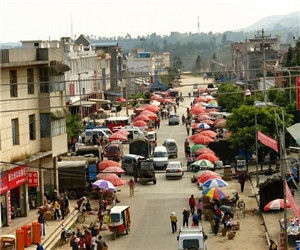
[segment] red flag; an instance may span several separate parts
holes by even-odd
[[[285,180],[286,196],[287,200],[291,206],[291,208],[294,213],[298,218],[300,221],[300,209],[295,199],[290,190],[286,181]]]
[[[273,149],[277,152],[278,152],[278,147],[277,142],[276,140],[271,138],[259,131],[257,133],[258,139],[260,142],[269,147]]]

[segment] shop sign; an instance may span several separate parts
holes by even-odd
[[[11,201],[11,197],[10,190],[8,190],[6,194],[7,195],[6,199],[7,197],[7,208],[8,212],[7,210],[8,216],[8,224],[10,225],[12,222],[12,216]]]
[[[37,171],[29,171],[28,174],[28,186],[31,187],[38,187],[39,185],[39,176]]]
[[[265,145],[273,149],[277,152],[278,152],[278,148],[277,141],[274,139],[266,135],[259,131],[257,131],[257,136],[259,141]]]
[[[6,172],[2,172],[1,175],[1,181],[0,190],[0,194],[7,192],[9,190],[7,176],[7,172],[5,171]]]
[[[12,189],[25,183],[26,183],[26,170],[24,166],[19,166],[7,171],[7,176],[9,189]]]

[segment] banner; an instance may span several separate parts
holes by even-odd
[[[37,171],[30,171],[26,174],[28,174],[28,186],[31,187],[38,187],[39,185],[39,176]]]
[[[292,210],[299,220],[300,220],[300,209],[295,199],[290,190],[286,181],[285,180],[286,196],[287,200],[290,205]]]
[[[273,149],[277,152],[278,152],[278,148],[277,141],[274,139],[273,139],[259,131],[257,133],[258,139],[260,142],[269,147]]]
[[[26,170],[24,166],[20,166],[16,167],[7,171],[7,176],[8,174],[7,180],[8,178],[8,183],[9,189],[12,189],[25,183],[26,183]]]
[[[296,81],[297,85],[297,109],[300,110],[300,77],[297,77]]]

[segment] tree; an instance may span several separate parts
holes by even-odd
[[[222,40],[221,41],[222,45],[225,45],[227,42],[227,34],[225,33],[223,33]]]
[[[201,57],[199,54],[196,59],[195,64],[196,71],[200,70],[201,68]]]
[[[67,136],[69,141],[73,139],[75,137],[79,136],[81,134],[82,130],[84,127],[81,121],[81,119],[79,115],[71,115],[67,117],[66,122],[67,132]]]
[[[183,70],[183,63],[180,57],[176,56],[175,56],[173,60],[173,64],[172,67],[179,72],[181,70]]]
[[[286,66],[289,67],[290,67],[293,59],[293,50],[291,46],[290,46],[287,53],[286,62]]]
[[[214,51],[212,58],[214,60],[218,59],[217,58],[217,56],[215,52]]]
[[[218,95],[217,99],[220,106],[225,108],[228,112],[231,112],[232,109],[238,107],[244,103],[244,93],[238,93],[239,92],[243,91],[240,87],[232,83],[227,83],[225,84],[221,84],[218,89],[217,93]],[[236,92],[238,92],[237,93],[233,93]]]

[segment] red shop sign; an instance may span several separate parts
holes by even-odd
[[[39,185],[39,176],[37,171],[29,171],[27,175],[28,175],[28,186],[31,187],[38,187]]]
[[[26,183],[26,170],[24,166],[19,166],[7,171],[7,176],[9,189],[12,189],[25,183]]]
[[[7,172],[5,171],[6,172],[2,172],[1,175],[1,181],[0,190],[0,194],[7,192],[9,189],[8,185]]]

